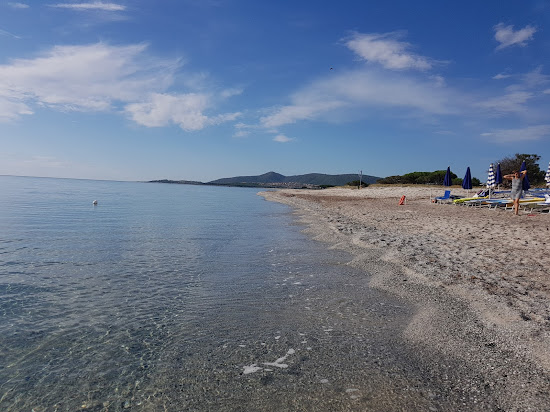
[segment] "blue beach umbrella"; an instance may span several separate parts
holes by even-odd
[[[452,184],[451,174],[450,167],[448,167],[444,178],[444,183],[443,181],[444,186],[451,186]]]
[[[530,187],[530,182],[529,182],[527,174],[526,174],[522,182],[522,188],[524,191],[528,191]],[[523,161],[520,170],[520,172],[526,170],[526,163],[527,162]]]
[[[503,179],[501,171],[501,167],[500,163],[498,163],[496,173],[495,181],[497,185],[499,185],[503,183]]]
[[[545,177],[545,181],[547,182],[547,186],[550,186],[550,161],[549,164]]]
[[[462,184],[463,189],[470,190],[472,189],[472,182],[470,169],[471,168],[467,167],[466,173],[464,178]]]

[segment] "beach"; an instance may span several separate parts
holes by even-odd
[[[351,253],[349,265],[359,268],[368,276],[370,287],[388,292],[412,305],[415,312],[401,336],[426,354],[459,362],[476,376],[476,381],[460,382],[460,376],[447,385],[470,385],[469,391],[479,393],[480,399],[489,394],[496,399],[495,410],[550,410],[550,277],[549,273],[550,215],[524,212],[517,216],[508,210],[480,209],[432,203],[430,197],[443,195],[443,189],[436,187],[379,187],[375,185],[364,189],[332,188],[318,191],[284,190],[259,193],[266,199],[290,205],[310,236],[332,248],[341,249]],[[452,188],[453,194],[466,195],[464,189]],[[403,194],[407,198],[404,205],[397,204]]]

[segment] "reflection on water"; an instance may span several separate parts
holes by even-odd
[[[410,360],[415,357],[396,339],[410,309],[369,289],[365,276],[342,264],[348,257],[306,240],[299,227],[292,226],[285,207],[264,201],[248,189],[53,179],[0,177],[0,409],[8,411],[143,410],[365,410],[365,405],[384,410],[426,409],[431,401],[417,387],[424,385]]]

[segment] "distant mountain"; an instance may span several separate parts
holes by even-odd
[[[165,183],[178,184],[197,185],[203,185],[204,183],[196,181],[178,180],[160,179],[162,180],[156,180],[148,181],[148,183]]]
[[[360,179],[357,174],[350,174],[332,175],[313,173],[301,175],[287,176],[274,172],[270,172],[256,176],[240,176],[228,178],[224,178],[208,182],[207,184],[224,185],[256,184],[263,185],[276,183],[278,184],[289,183],[294,183],[319,186],[323,185],[342,186],[349,182]],[[363,175],[362,181],[369,184],[374,183],[381,178],[375,176]]]

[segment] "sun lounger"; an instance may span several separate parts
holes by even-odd
[[[525,205],[525,208],[529,210],[530,213],[535,211],[541,213],[550,213],[550,203],[543,202],[539,202],[537,203],[532,203]]]
[[[446,190],[443,196],[437,197],[435,199],[435,203],[447,203],[451,201],[451,190]]]
[[[526,204],[526,208],[529,208],[531,212],[536,210],[537,211],[541,212],[550,211],[550,195],[546,194],[545,195],[545,201],[543,202],[530,202]]]
[[[475,197],[463,198],[455,199],[454,198],[453,203],[459,205],[465,205],[470,206],[473,204],[478,203],[484,199],[488,199],[488,195],[483,197]],[[469,202],[472,201],[472,203]]]

